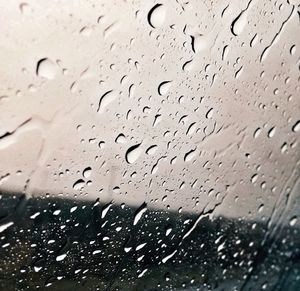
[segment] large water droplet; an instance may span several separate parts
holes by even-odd
[[[61,255],[60,255],[56,257],[56,261],[59,261],[57,262],[64,260],[66,258],[67,254],[66,253]]]
[[[76,181],[73,185],[73,189],[76,190],[80,190],[83,186],[84,188],[85,183],[83,179],[80,179]]]
[[[162,263],[165,263],[174,256],[177,252],[177,250],[173,251],[170,255],[168,255],[162,259]]]
[[[189,162],[190,161],[194,158],[196,149],[193,149],[191,150],[184,155],[184,160],[185,162]]]
[[[40,77],[51,80],[54,79],[57,72],[57,68],[55,64],[49,59],[48,58],[44,58],[40,60],[39,60],[37,64],[36,70],[36,74]]]
[[[115,142],[118,143],[122,144],[126,142],[126,139],[124,134],[121,133],[116,137]]]
[[[151,8],[148,14],[148,23],[154,28],[161,27],[163,24],[165,19],[166,11],[165,6],[161,4],[157,4]]]
[[[191,36],[192,42],[192,49],[195,53],[199,53],[199,52],[203,51],[209,47],[209,40],[208,36],[206,36],[202,34],[197,34],[193,36]]]
[[[146,150],[146,154],[151,155],[155,154],[155,153],[158,148],[158,146],[157,145],[153,145],[151,146]]]
[[[144,269],[138,276],[138,278],[139,278],[143,277],[145,273],[146,273],[148,269]]]
[[[30,219],[34,219],[40,215],[40,212],[36,212],[36,213],[30,216]]]
[[[8,222],[8,223],[1,225],[0,226],[0,234],[2,232],[14,224],[13,222]]]
[[[92,168],[90,167],[88,167],[84,169],[83,172],[83,177],[85,178],[89,178],[92,172]]]
[[[141,143],[134,145],[130,147],[127,151],[125,155],[125,160],[126,158],[127,163],[131,164],[135,162],[138,159],[142,152],[141,145]]]
[[[167,93],[171,86],[172,81],[165,81],[161,83],[160,83],[158,87],[158,91],[159,95],[165,95]]]
[[[268,132],[268,137],[271,138],[275,135],[276,129],[276,127],[272,127]]]
[[[141,218],[144,213],[146,212],[147,208],[147,204],[145,203],[143,203],[139,209],[137,211],[135,215],[133,225],[136,225]]]
[[[297,222],[297,217],[295,216],[291,218],[289,222],[290,226],[294,226]]]
[[[245,27],[247,23],[247,15],[246,11],[242,11],[233,21],[231,25],[231,30],[234,35],[237,36],[242,32]]]
[[[109,90],[100,97],[99,103],[98,107],[97,112],[102,113],[103,113],[106,107],[116,98],[116,94],[112,91],[114,90]]]
[[[300,120],[299,120],[293,125],[292,130],[294,132],[299,132],[300,130]]]
[[[112,205],[112,203],[107,204],[109,205],[104,206],[104,207],[101,214],[101,218],[103,219],[105,217]]]

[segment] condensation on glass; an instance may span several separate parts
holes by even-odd
[[[1,1],[0,6],[0,234],[0,290],[300,290],[300,150],[299,145],[300,123],[300,8],[297,0],[241,0],[111,1]]]

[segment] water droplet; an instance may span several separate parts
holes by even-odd
[[[225,248],[225,241],[219,245],[217,249],[217,252],[219,252]]]
[[[142,216],[147,210],[147,204],[144,202],[137,211],[135,215],[133,225],[136,225],[138,223]]]
[[[158,146],[157,145],[153,145],[151,146],[146,150],[146,154],[151,155],[155,154],[156,150],[157,152]]]
[[[34,270],[35,272],[39,272],[42,268],[43,267],[40,267],[34,266]]]
[[[172,82],[173,81],[163,81],[163,82],[159,84],[158,89],[159,96],[160,94],[161,96],[167,94],[167,93],[169,90],[171,86]]]
[[[293,55],[295,54],[296,50],[296,45],[292,45],[290,49],[290,54]]]
[[[243,10],[233,21],[231,25],[231,32],[234,34],[232,35],[238,36],[244,29],[247,24],[247,15],[246,10]]]
[[[102,149],[105,147],[105,142],[104,141],[100,141],[98,144],[99,148]]]
[[[208,119],[212,118],[213,112],[213,108],[211,108],[207,111],[206,116],[207,120]]]
[[[59,261],[57,262],[62,261],[66,258],[67,254],[67,253],[60,255],[56,257],[56,261]]]
[[[115,142],[118,143],[122,144],[126,142],[126,139],[124,134],[121,133],[116,137]]]
[[[80,34],[84,36],[88,36],[87,37],[91,35],[92,31],[92,28],[88,26],[84,26],[79,32],[79,34]]]
[[[85,183],[83,179],[80,179],[76,181],[73,185],[73,189],[75,190],[79,190],[84,187]]]
[[[167,236],[171,233],[172,229],[173,228],[169,227],[166,229],[166,236]]]
[[[196,123],[194,122],[190,124],[186,132],[186,135],[192,135],[194,132],[196,128]]]
[[[299,132],[300,130],[300,120],[299,120],[293,125],[292,130],[294,132]]]
[[[0,234],[2,232],[14,224],[14,222],[8,222],[8,223],[0,225]]]
[[[42,58],[44,59],[39,60],[37,64],[36,70],[36,74],[40,77],[51,80],[55,78],[57,72],[57,68],[55,64],[49,59],[47,58]]]
[[[188,61],[187,61],[183,64],[182,69],[184,71],[191,71],[193,67],[193,61],[192,59]]]
[[[287,151],[288,147],[287,143],[286,142],[282,144],[281,149],[281,153],[285,153]]]
[[[256,182],[258,178],[258,174],[254,174],[251,178],[251,183],[255,183]]]
[[[241,66],[235,73],[235,78],[238,79],[241,75],[243,72],[243,66]]]
[[[210,41],[209,37],[205,35],[201,34],[196,34],[193,36],[191,36],[192,40],[192,50],[196,53],[197,53],[201,52],[205,50],[209,47]]]
[[[70,209],[70,213],[73,213],[75,210],[76,212],[77,206],[75,206]]]
[[[261,131],[261,128],[257,128],[254,133],[253,136],[255,138],[256,138],[260,135]]]
[[[297,222],[297,217],[295,216],[291,218],[289,222],[290,226],[294,226]]]
[[[165,20],[166,12],[165,6],[161,4],[157,4],[151,8],[148,14],[148,17],[147,17],[149,25],[153,27],[154,28],[161,27],[163,24]]]
[[[21,12],[23,15],[27,15],[30,14],[31,10],[31,9],[28,3],[22,2],[24,3],[20,3],[19,7]]]
[[[90,167],[88,167],[84,169],[83,172],[83,177],[85,178],[89,178],[92,172],[92,168]]]
[[[53,213],[54,216],[58,216],[61,212],[61,210],[55,210]]]
[[[194,158],[196,149],[193,149],[191,150],[184,155],[184,160],[185,162],[189,162],[190,161]]]
[[[226,60],[226,59],[228,55],[229,50],[229,46],[227,45],[225,45],[222,52],[222,60]]]
[[[131,164],[135,162],[138,159],[142,152],[141,145],[141,143],[137,144],[132,146],[126,151],[125,158],[127,162],[127,163]]]
[[[157,114],[157,116],[156,114],[154,118],[153,125],[151,126],[155,127],[160,123],[162,119],[161,114]]]
[[[143,275],[144,277],[144,275],[147,271],[149,269],[144,269],[138,276],[138,278],[141,278]]]
[[[143,248],[148,244],[146,243],[141,243],[143,244],[139,244],[136,248],[137,251],[142,249]]]
[[[30,219],[34,219],[40,215],[40,212],[36,212],[36,213],[30,216]]]
[[[174,251],[169,255],[165,257],[162,259],[162,263],[165,263],[174,256],[177,252],[177,250]]]
[[[113,90],[108,90],[110,91],[105,92],[100,98],[98,106],[97,112],[102,113],[103,113],[105,109],[116,97],[116,95]]]
[[[268,137],[271,138],[275,135],[276,129],[276,127],[272,127],[268,132]]]
[[[109,205],[104,206],[103,211],[102,209],[101,217],[102,219],[105,218],[105,217],[112,205],[112,203],[107,204]]]

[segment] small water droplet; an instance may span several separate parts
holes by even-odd
[[[24,2],[22,3],[20,3],[19,7],[21,12],[23,15],[27,15],[30,14],[31,10],[29,4]]]
[[[206,116],[207,120],[208,119],[212,118],[213,112],[213,108],[211,108],[207,111]]]
[[[257,128],[254,133],[253,136],[255,138],[256,138],[260,135],[261,131],[261,128]]]
[[[258,174],[254,174],[251,178],[251,183],[255,183],[256,182],[258,178]]]

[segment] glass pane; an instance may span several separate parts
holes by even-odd
[[[300,122],[300,56],[299,3],[294,0],[265,1],[243,0],[138,1],[134,0],[104,1],[8,1],[0,0],[1,35],[0,78],[0,290],[296,290],[300,290],[300,151],[299,144]]]

